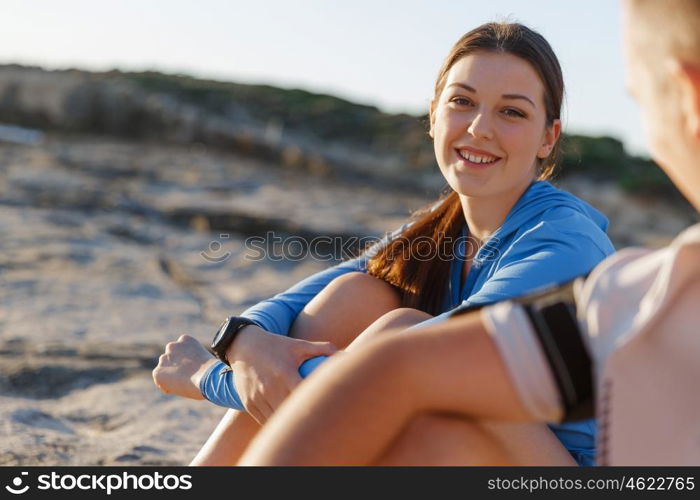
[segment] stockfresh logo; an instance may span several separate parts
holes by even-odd
[[[24,481],[23,480],[23,476],[28,476],[28,472],[21,472],[20,476],[15,477],[12,481],[12,485],[6,485],[5,487],[7,491],[11,493],[16,495],[20,495],[26,493],[29,489],[29,485],[23,485]]]

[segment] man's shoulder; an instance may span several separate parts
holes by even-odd
[[[700,223],[694,225],[689,227],[680,233],[673,241],[671,245],[672,247],[685,246],[689,246],[700,245]]]
[[[580,302],[584,311],[588,308],[601,314],[607,311],[615,311],[614,315],[602,314],[611,321],[615,317],[619,328],[629,328],[629,320],[624,316],[637,317],[635,323],[643,322],[638,316],[642,314],[650,316],[669,303],[669,298],[680,291],[690,282],[700,280],[700,223],[687,229],[677,236],[670,245],[656,250],[632,247],[623,249],[605,260],[592,271],[580,293]]]

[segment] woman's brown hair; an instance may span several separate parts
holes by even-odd
[[[465,222],[459,195],[450,189],[439,201],[414,214],[412,223],[399,237],[392,240],[377,252],[368,262],[368,273],[395,286],[402,295],[402,305],[422,310],[433,315],[440,313],[448,279],[451,259],[443,257],[448,249],[450,255],[454,255],[454,248],[444,249],[446,243],[454,243],[459,237]],[[439,71],[435,86],[434,101],[438,100],[444,87],[448,72],[459,59],[477,51],[486,51],[512,54],[530,63],[543,82],[547,127],[560,117],[564,86],[560,65],[549,43],[538,33],[518,23],[488,23],[478,27],[462,36],[452,48]],[[552,176],[559,153],[558,141],[549,156],[538,161],[538,179],[545,180]],[[433,256],[426,260],[425,255]]]

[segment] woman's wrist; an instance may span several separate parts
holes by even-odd
[[[230,365],[244,357],[245,355],[255,343],[256,339],[262,334],[269,333],[255,325],[247,325],[240,330],[233,341],[226,350],[226,358],[229,362]]]
[[[212,358],[203,363],[191,377],[190,379],[193,385],[198,388],[202,393],[201,389],[202,385],[201,386],[202,379],[206,373],[210,370],[213,365],[220,361],[216,358]],[[202,394],[203,398],[205,396]]]

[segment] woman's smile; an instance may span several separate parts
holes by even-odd
[[[468,147],[462,147],[458,148],[454,148],[460,162],[470,168],[477,169],[485,169],[498,164],[502,158],[491,154],[482,150]]]

